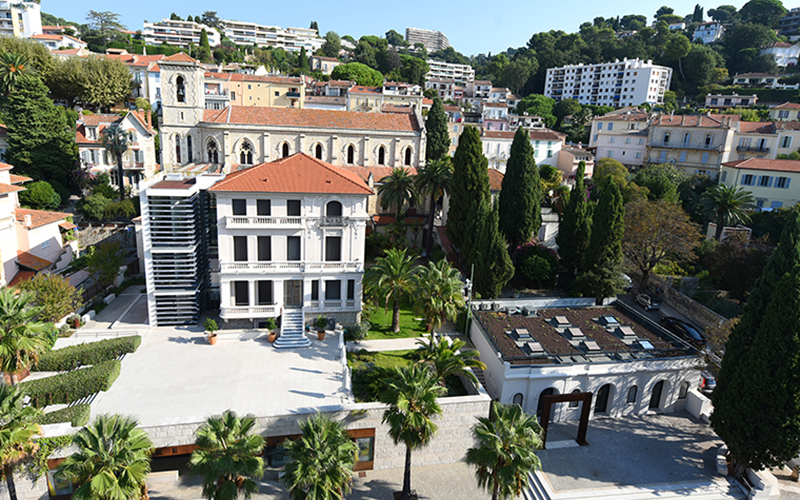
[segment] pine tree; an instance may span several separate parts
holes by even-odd
[[[559,226],[559,232],[556,238],[559,256],[563,266],[573,275],[579,274],[583,269],[583,264],[582,260],[587,251],[591,232],[591,221],[589,204],[584,180],[585,162],[580,162],[575,181],[575,185],[571,191],[569,200],[564,210]]]
[[[783,231],[780,242],[748,297],[741,319],[733,330],[727,343],[714,395],[715,410],[711,417],[711,423],[718,435],[728,444],[734,460],[740,465],[748,465],[748,458],[756,451],[749,452],[736,448],[737,441],[753,433],[751,422],[745,418],[745,413],[751,411],[762,414],[769,409],[743,404],[743,397],[750,397],[748,386],[751,375],[745,371],[750,362],[759,335],[768,318],[768,311],[776,285],[800,264],[800,212],[794,208]],[[782,345],[774,344],[773,348],[777,350],[785,349]],[[769,383],[768,377],[763,383]]]
[[[306,73],[310,70],[309,63],[309,59],[305,51],[305,47],[301,47],[298,57],[298,67],[301,73]]]
[[[488,162],[482,151],[482,144],[479,131],[474,127],[467,125],[461,135],[458,147],[453,158],[453,177],[451,182],[449,208],[447,216],[446,234],[452,244],[461,251],[463,257],[468,257],[469,253],[467,247],[478,235],[480,226],[478,219],[469,216],[472,208],[473,215],[478,212],[474,206],[483,201],[489,203],[490,198],[488,168]]]
[[[623,258],[622,249],[622,240],[624,233],[624,211],[622,194],[619,186],[610,178],[603,189],[597,206],[592,215],[592,229],[588,249],[583,258],[583,266],[584,272],[576,279],[576,288],[585,295],[596,297],[600,299],[618,294],[622,289],[623,285],[621,281],[621,267]]]
[[[66,186],[70,184],[70,175],[75,167],[78,156],[78,148],[75,140],[74,123],[70,123],[64,109],[55,105],[47,96],[49,90],[38,78],[28,77],[19,81],[2,116],[8,128],[8,148],[5,161],[15,166],[15,173],[32,177],[35,180],[57,181]]]
[[[514,267],[499,229],[499,209],[498,204],[491,205],[485,201],[481,201],[479,210],[480,214],[481,230],[476,236],[477,240],[472,251],[472,258],[470,263],[475,265],[475,289],[483,298],[493,298],[499,296],[502,288],[514,276]]]
[[[433,99],[433,104],[427,116],[425,126],[427,136],[426,143],[426,160],[435,160],[440,159],[447,155],[451,143],[448,128],[448,119],[445,113],[441,100],[438,96]]]
[[[499,213],[500,229],[512,251],[519,245],[528,242],[533,235],[537,234],[541,224],[541,209],[542,193],[539,172],[535,164],[534,153],[528,132],[521,125],[515,134],[499,198]]]

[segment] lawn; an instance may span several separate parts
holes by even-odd
[[[416,350],[369,352],[364,349],[358,352],[347,354],[348,362],[352,375],[353,392],[357,402],[371,402],[378,401],[381,394],[385,392],[387,388],[386,381],[391,378],[394,369],[410,365],[419,359]],[[447,396],[458,396],[468,394],[460,380],[456,377],[448,377],[446,384],[448,391]]]
[[[420,337],[427,332],[424,321],[420,320],[418,315],[413,312],[412,308],[408,306],[403,306],[400,312],[400,331],[396,333],[391,331],[392,311],[390,307],[387,311],[382,307],[375,307],[368,320],[371,325],[368,333],[367,340],[406,338]]]

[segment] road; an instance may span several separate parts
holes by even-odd
[[[679,313],[664,302],[662,302],[661,309],[660,311],[646,311],[635,301],[636,289],[635,287],[631,293],[624,293],[617,296],[617,300],[618,300],[640,311],[643,315],[647,316],[655,322],[660,323],[662,316],[669,316],[676,317],[696,326],[694,322]]]

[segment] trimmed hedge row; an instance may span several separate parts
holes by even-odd
[[[82,427],[88,424],[90,418],[91,408],[90,404],[78,404],[73,406],[47,413],[36,420],[38,424],[43,425],[70,422],[73,427]]]
[[[96,365],[103,362],[119,358],[121,355],[135,352],[141,343],[141,336],[135,336],[121,337],[86,343],[53,350],[41,355],[37,365],[31,371],[68,371],[76,369],[82,366]]]
[[[109,360],[90,367],[62,374],[22,383],[20,384],[37,408],[52,404],[68,404],[101,391],[107,391],[119,375],[120,371],[120,360]]]

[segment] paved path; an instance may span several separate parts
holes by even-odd
[[[363,349],[374,352],[381,351],[389,351],[410,350],[420,348],[416,341],[423,340],[428,341],[428,336],[423,337],[418,337],[394,339],[368,340],[357,342],[347,342],[347,350],[351,352],[357,351]],[[452,339],[456,337],[461,337],[463,341],[465,336],[458,334],[443,334],[448,338]]]
[[[111,328],[112,324],[128,311],[141,296],[141,290],[145,285],[134,285],[127,288],[98,314],[82,328],[89,330],[106,329]]]

